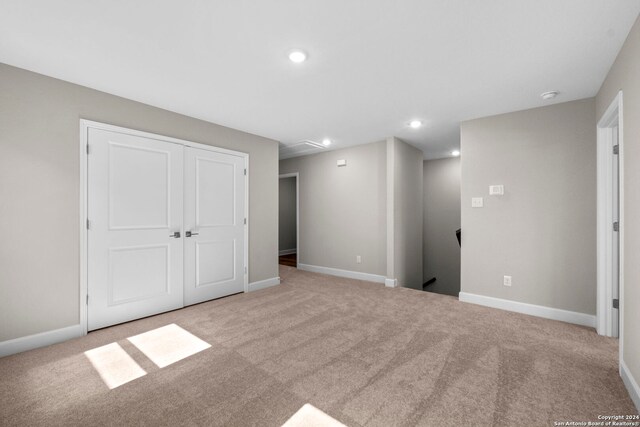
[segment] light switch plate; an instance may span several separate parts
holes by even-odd
[[[504,186],[502,185],[490,185],[489,188],[489,194],[492,195],[504,195]]]
[[[472,198],[472,202],[471,204],[472,208],[482,208],[483,206],[483,198],[481,197],[474,197]]]

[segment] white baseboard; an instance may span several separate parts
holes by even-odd
[[[640,411],[640,388],[638,384],[634,378],[626,365],[622,359],[620,361],[620,374],[626,387],[633,402],[639,413]]]
[[[587,314],[525,303],[462,292],[458,295],[460,301],[524,314],[581,325],[595,328],[596,324],[596,316]]]
[[[273,277],[275,278],[271,278],[259,281],[253,282],[248,284],[248,290],[249,292],[258,290],[281,284],[280,283],[280,277]]]
[[[287,255],[292,254],[298,253],[297,252],[297,248],[292,248],[294,249],[290,249],[280,250],[279,252],[279,256]]]
[[[31,335],[1,342],[0,343],[0,357],[6,356],[42,347],[62,342],[82,336],[83,332],[80,324],[59,329]]]
[[[373,282],[378,283],[385,283],[386,278],[381,275],[359,272],[345,270],[327,267],[304,264],[298,264],[298,269],[306,271],[325,274],[342,277],[361,280]]]
[[[391,287],[393,288],[398,286],[398,282],[397,279],[393,279],[385,278],[385,282],[384,282],[386,287]]]

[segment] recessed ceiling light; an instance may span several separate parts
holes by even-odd
[[[451,155],[455,157],[460,156],[460,152],[459,150],[455,150],[451,152]]]
[[[304,62],[307,58],[307,54],[303,51],[298,49],[296,49],[289,52],[289,58],[292,62],[296,63],[300,63]]]
[[[543,100],[549,100],[554,98],[560,93],[557,91],[547,91],[549,92],[545,92],[540,95]]]
[[[409,124],[410,127],[416,129],[421,127],[423,123],[419,120],[412,120]]]
[[[331,145],[331,141],[332,142],[329,138],[326,138],[322,140],[322,144],[325,146],[327,146]]]

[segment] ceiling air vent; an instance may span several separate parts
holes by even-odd
[[[313,154],[326,150],[326,147],[322,144],[314,141],[308,140],[304,140],[299,142],[289,145],[280,144],[279,155],[279,159],[284,159],[296,157]]]

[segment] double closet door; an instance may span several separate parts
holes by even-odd
[[[88,331],[244,291],[245,279],[245,201],[246,157],[240,153],[204,149],[137,134],[100,129],[88,128],[87,197],[88,226],[87,241],[88,267],[87,308]]]

